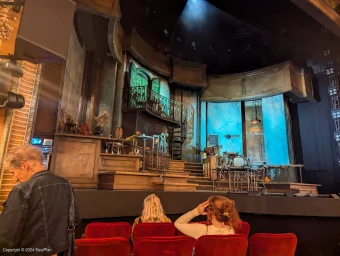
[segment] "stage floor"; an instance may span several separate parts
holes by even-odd
[[[222,192],[203,191],[189,192],[157,192],[141,190],[142,191],[126,191],[98,189],[75,189],[75,196],[79,208],[80,214],[83,219],[111,218],[119,217],[138,216],[141,212],[144,198],[153,193],[160,197],[166,214],[181,214],[193,209],[200,203],[204,201],[209,197],[215,195],[220,195],[228,197],[235,200],[237,209],[240,213],[253,214],[291,216],[328,217],[340,217],[340,199],[317,197],[306,197],[264,196]]]

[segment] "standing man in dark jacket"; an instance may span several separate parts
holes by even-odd
[[[4,167],[12,173],[15,181],[20,183],[10,192],[7,200],[4,204],[4,208],[0,218],[0,255],[73,255],[74,247],[73,243],[75,227],[80,223],[80,219],[79,214],[75,200],[72,187],[68,181],[55,175],[49,171],[44,170],[43,161],[43,154],[39,148],[27,145],[14,148],[12,152],[7,156]]]

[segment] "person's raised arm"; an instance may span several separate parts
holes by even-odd
[[[28,210],[28,201],[23,190],[15,186],[9,195],[7,200],[4,204],[4,208],[2,213],[0,216],[0,248],[18,248],[22,231],[26,218]]]
[[[196,223],[192,224],[188,223],[195,217],[201,215],[206,215],[205,209],[209,204],[208,202],[204,202],[191,211],[183,215],[179,218],[177,219],[175,223],[174,223],[176,228],[184,234],[188,236],[192,237],[196,239],[200,237],[201,236],[206,234],[207,226],[203,224]]]

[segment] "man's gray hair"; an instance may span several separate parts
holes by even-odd
[[[43,161],[44,157],[41,148],[35,146],[29,145],[23,145],[12,148],[10,151],[7,155],[6,160],[5,158],[4,168],[7,169],[11,167],[17,168],[20,167],[21,162],[24,161],[36,161],[42,164],[43,164]]]

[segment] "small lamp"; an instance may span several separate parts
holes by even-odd
[[[261,122],[261,121],[262,120],[258,119],[257,114],[257,106],[256,101],[254,101],[255,111],[255,118],[250,121],[250,123],[255,124],[257,124]]]

